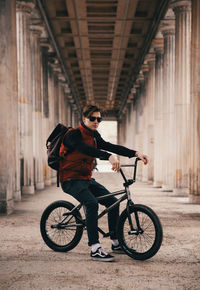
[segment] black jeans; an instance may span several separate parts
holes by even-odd
[[[71,195],[85,206],[86,210],[86,222],[88,238],[88,245],[90,246],[93,244],[99,243],[99,237],[97,228],[98,226],[98,202],[96,197],[102,196],[110,193],[106,188],[97,182],[93,179],[89,180],[72,180],[66,181],[61,184],[63,191]],[[116,226],[118,221],[119,215],[119,205],[118,205],[108,213],[108,225],[111,239],[117,239],[116,232]],[[99,201],[100,205],[101,204],[108,207],[117,201],[117,197],[112,196]]]

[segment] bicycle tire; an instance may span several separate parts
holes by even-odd
[[[157,253],[161,246],[163,237],[163,232],[161,223],[158,217],[154,211],[150,208],[144,205],[137,204],[129,207],[129,212],[132,220],[133,226],[136,231],[130,231],[130,225],[128,220],[128,216],[127,209],[124,210],[120,216],[118,224],[117,233],[119,242],[121,246],[127,255],[136,260],[146,260],[152,257]],[[136,221],[136,213],[138,217],[141,229],[139,233]]]
[[[62,218],[64,218],[63,214],[70,211],[75,207],[71,202],[65,201],[59,200],[61,201],[56,201],[49,205],[44,211],[41,217],[40,225],[40,229],[42,237],[44,241],[48,247],[55,251],[62,252],[66,252],[73,249],[78,244],[82,237],[83,231],[84,226],[75,226],[83,220],[80,213],[77,209],[73,214],[74,215],[69,215],[67,218],[71,224],[71,229],[70,224],[65,229],[65,224],[60,223]],[[59,228],[61,224],[62,227],[64,224],[64,228]]]

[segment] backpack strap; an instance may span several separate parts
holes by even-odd
[[[59,187],[59,169],[57,172],[57,187]]]

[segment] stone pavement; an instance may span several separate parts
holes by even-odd
[[[104,263],[91,261],[89,255],[90,250],[87,245],[87,237],[85,231],[79,245],[71,251],[66,253],[58,253],[53,251],[46,246],[41,238],[39,226],[41,214],[47,205],[56,200],[61,199],[73,200],[70,196],[63,193],[61,189],[54,186],[48,187],[32,196],[24,196],[22,201],[16,204],[14,213],[9,216],[0,216],[0,289],[4,290],[9,289],[35,289],[39,290],[54,289],[143,289],[200,289],[200,204],[189,204],[186,199],[177,198],[144,183],[137,182],[131,188],[134,202],[145,204],[153,208],[160,218],[163,225],[164,239],[160,251],[152,258],[146,261],[136,261],[125,255],[118,255],[114,263]],[[121,177],[116,173],[95,173],[95,178],[111,190],[119,190],[122,181]],[[110,240],[101,238],[101,242],[106,250],[110,251]],[[106,225],[106,219],[102,222]]]

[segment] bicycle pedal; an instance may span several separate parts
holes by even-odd
[[[128,232],[129,235],[136,234],[138,234],[138,231],[136,230],[132,230]]]

